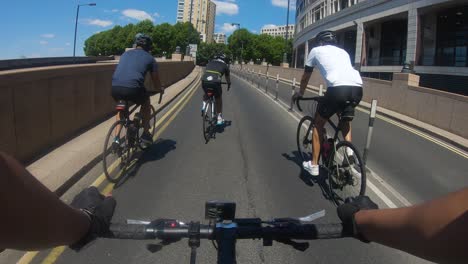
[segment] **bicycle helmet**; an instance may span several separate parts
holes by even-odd
[[[336,35],[333,31],[327,30],[328,31],[323,31],[317,34],[315,38],[317,42],[318,43],[322,45],[327,44],[336,44],[337,42]]]
[[[142,47],[143,49],[147,51],[151,50],[152,44],[152,39],[148,35],[141,33],[137,33],[135,37],[135,42],[136,46]]]
[[[214,56],[215,61],[216,60],[220,60],[226,63],[227,63],[227,59],[225,54],[223,53],[221,53]]]

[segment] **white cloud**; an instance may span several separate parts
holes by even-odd
[[[64,44],[67,46],[70,46],[72,44],[68,42]]]
[[[117,9],[112,9],[111,12],[115,12],[113,13],[120,11]]]
[[[84,20],[86,24],[91,25],[93,25],[103,27],[107,27],[112,25],[113,23],[113,22],[109,20],[91,19],[88,19]]]
[[[47,45],[48,43],[48,41],[42,40],[38,42],[40,43],[39,44],[43,45]]]
[[[252,30],[252,33],[258,33],[258,31],[256,30]]]
[[[287,8],[288,2],[288,0],[271,0],[272,5],[275,6],[280,7]],[[295,8],[295,2],[296,1],[292,0],[290,2],[290,8]]]
[[[154,17],[159,18],[160,16],[161,15],[157,12],[156,11],[153,15]]]
[[[216,14],[219,15],[223,14],[230,15],[237,15],[239,12],[239,8],[235,1],[221,1],[213,0],[213,1],[216,5]]]
[[[56,36],[54,34],[48,33],[46,34],[42,34],[41,37],[44,38],[53,38]]]
[[[230,23],[224,23],[220,28],[222,32],[227,34],[231,33],[237,29],[237,25],[234,25],[234,26]]]
[[[141,10],[131,9],[127,9],[123,11],[122,10],[122,14],[127,17],[137,20],[141,21],[144,20],[149,20],[153,22],[154,22],[154,18],[149,14],[146,12]]]
[[[276,27],[276,25],[272,24],[267,24],[263,26],[262,29],[272,29]]]

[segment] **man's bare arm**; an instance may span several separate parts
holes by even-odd
[[[160,79],[159,72],[157,71],[153,72],[152,73],[152,77],[153,83],[155,90],[162,90],[161,81]]]
[[[299,93],[302,95],[303,95],[306,89],[312,74],[312,71],[307,71],[305,70],[302,76],[300,85],[300,89]]]
[[[374,210],[361,210],[355,214],[355,220],[358,230],[366,239],[401,250],[432,261],[444,263],[468,263],[468,187],[462,190],[423,204],[405,208]]]

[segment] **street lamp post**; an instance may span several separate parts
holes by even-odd
[[[244,46],[243,46],[244,44],[242,39],[241,41],[241,69],[243,66],[242,67],[243,63],[242,65],[243,60],[243,52]],[[238,29],[241,29],[241,24],[239,23],[231,23],[232,26],[238,26]]]
[[[96,3],[89,3],[87,4],[79,4],[77,5],[77,9],[75,25],[74,43],[73,56],[74,58],[76,54],[76,43],[77,31],[77,27],[79,12],[80,6],[96,6]]]
[[[193,0],[191,0],[190,6],[189,23],[191,23],[193,26],[192,20],[193,4]],[[188,43],[186,49],[186,56],[189,56],[190,54],[190,48],[189,44],[190,44],[189,42],[190,30],[188,30],[188,34],[187,38],[188,37],[187,41]]]
[[[285,51],[283,57],[283,63],[288,63],[287,56],[288,41],[289,33],[289,22],[290,4],[290,0],[288,0],[287,13],[286,29],[285,44]]]

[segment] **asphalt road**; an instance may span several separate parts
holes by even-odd
[[[232,92],[224,92],[225,105],[224,117],[232,123],[206,145],[203,138],[200,114],[201,89],[197,90],[179,114],[168,125],[152,148],[144,153],[138,164],[136,173],[111,192],[118,202],[113,222],[122,222],[128,219],[176,218],[182,220],[204,220],[204,202],[213,199],[225,199],[237,202],[237,217],[259,217],[263,218],[306,215],[324,209],[328,213],[316,223],[338,222],[333,203],[324,197],[321,187],[302,175],[294,154],[296,149],[295,136],[297,121],[276,103],[237,78],[233,78]],[[372,243],[364,244],[353,239],[312,241],[307,252],[298,252],[287,246],[275,242],[272,247],[263,247],[261,241],[238,241],[237,263],[424,263],[424,261],[402,252]],[[189,249],[186,240],[161,247],[157,241],[131,241],[100,239],[79,253],[66,249],[63,253],[51,258],[52,262],[42,262],[52,251],[41,251],[31,263],[98,263],[189,263]],[[215,251],[209,241],[203,241],[198,253],[198,263],[215,263]],[[80,183],[63,197],[68,200],[83,187],[93,181],[100,172],[100,166],[96,166]],[[374,193],[369,193],[381,206],[385,206]]]

